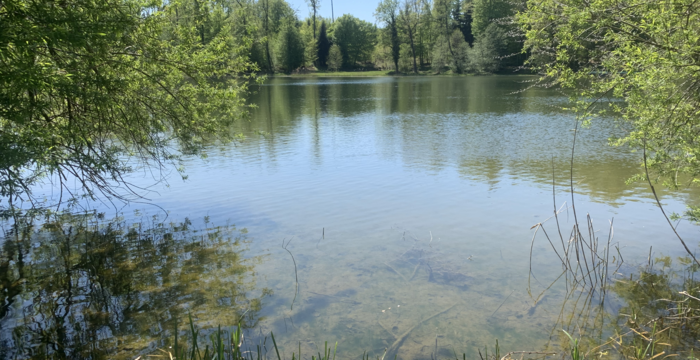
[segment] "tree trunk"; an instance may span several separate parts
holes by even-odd
[[[398,31],[396,23],[396,19],[392,17],[392,22],[389,24],[391,28],[391,43],[392,59],[394,63],[395,67],[395,72],[399,74],[399,66],[400,42],[398,36]]]

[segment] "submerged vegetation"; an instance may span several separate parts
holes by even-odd
[[[201,230],[196,229],[188,219],[180,223],[165,223],[156,218],[135,222],[127,222],[122,219],[108,221],[95,214],[72,215],[64,214],[39,219],[16,218],[14,223],[6,224],[0,250],[0,311],[3,330],[0,340],[0,358],[131,358],[134,353],[159,347],[162,339],[170,337],[177,321],[189,315],[195,316],[200,324],[239,324],[243,328],[253,328],[258,322],[263,298],[272,293],[269,289],[257,289],[253,269],[260,258],[246,258],[247,243],[246,232],[231,225],[217,226],[205,221]]]
[[[674,357],[694,359],[695,352],[700,346],[700,297],[700,281],[695,278],[700,270],[700,266],[689,256],[677,258],[678,265],[674,266],[671,257],[664,256],[654,259],[650,247],[647,265],[637,269],[629,267],[623,270],[624,261],[619,244],[613,242],[614,222],[610,219],[608,234],[601,241],[588,213],[583,229],[578,221],[572,192],[570,205],[565,203],[558,208],[554,195],[553,216],[533,226],[532,249],[540,229],[564,270],[549,284],[540,284],[543,289],[537,294],[532,294],[533,284],[528,283],[528,291],[536,304],[560,281],[564,281],[565,293],[560,312],[552,333],[561,340],[568,339],[569,355],[572,360],[615,357],[638,360]],[[575,224],[567,237],[559,217],[564,210],[572,210]],[[546,232],[545,225],[549,220],[553,220],[555,231]],[[531,249],[530,279],[534,279]],[[553,180],[552,194],[556,194]]]
[[[328,344],[314,352],[280,348],[273,332],[264,337],[256,328],[265,296],[272,294],[269,289],[256,290],[253,269],[260,259],[246,257],[246,231],[230,226],[214,226],[205,218],[200,231],[188,220],[178,223],[165,223],[155,218],[134,223],[118,219],[106,222],[101,214],[55,215],[41,219],[25,220],[17,218],[15,224],[6,224],[3,246],[0,252],[0,283],[3,287],[0,320],[11,329],[11,337],[3,335],[1,357],[6,358],[132,358],[139,355],[183,359],[333,359],[342,342]],[[611,241],[598,245],[596,238],[573,237],[568,248],[559,248],[551,241],[553,251],[559,253],[564,271],[555,281],[564,280],[566,291],[558,318],[551,331],[551,344],[543,349],[504,349],[497,340],[494,346],[472,350],[448,348],[455,356],[447,356],[436,341],[432,354],[437,358],[499,360],[503,359],[564,357],[573,360],[622,357],[626,359],[645,360],[675,356],[690,360],[697,351],[700,329],[700,282],[695,276],[699,269],[690,258],[678,258],[675,267],[669,256],[651,258],[642,268],[623,267],[619,252]],[[439,282],[456,276],[429,258],[424,250],[412,248],[385,266],[408,284],[424,271]],[[404,334],[394,336],[392,345],[382,349],[382,355],[369,355],[361,347],[343,350],[368,359],[406,358],[400,351],[405,341],[417,333],[415,329],[452,310],[456,302],[415,323]],[[536,311],[538,302],[557,287],[550,284],[540,294],[532,293],[535,303],[530,312]],[[572,266],[577,254],[588,259]],[[390,326],[383,329],[390,334],[397,331]],[[589,233],[594,234],[591,222],[587,220]]]
[[[688,258],[677,259],[681,267],[673,267],[670,257],[663,256],[650,261],[648,265],[634,271],[627,277],[619,274],[605,290],[602,283],[597,289],[571,288],[562,306],[559,320],[552,329],[553,343],[544,350],[515,350],[503,354],[498,339],[492,348],[486,346],[468,354],[451,348],[452,356],[441,356],[436,343],[432,358],[497,360],[562,358],[570,360],[599,359],[615,359],[644,360],[674,358],[693,360],[697,358],[700,334],[700,298],[692,295],[700,293],[700,281],[694,278],[699,268]],[[257,343],[246,339],[240,327],[228,329],[216,328],[209,332],[208,340],[202,338],[190,319],[189,326],[184,334],[174,340],[175,347],[159,350],[153,354],[168,354],[178,359],[239,359],[243,360],[268,359],[309,359],[326,360],[335,359],[338,343],[331,347],[327,343],[315,354],[303,356],[300,347],[290,355],[280,352],[272,332],[269,337],[259,338]],[[392,346],[376,359],[404,358],[396,352],[397,348]],[[606,307],[606,301],[622,304],[615,312]],[[371,358],[359,347],[354,354],[365,359]]]

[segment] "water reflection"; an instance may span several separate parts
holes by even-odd
[[[376,151],[382,158],[401,162],[405,165],[437,173],[449,168],[456,168],[468,179],[482,181],[494,186],[510,177],[542,183],[551,183],[553,174],[561,180],[560,185],[568,185],[573,121],[572,115],[561,110],[568,100],[556,91],[529,87],[531,78],[526,76],[504,76],[500,77],[441,77],[349,80],[273,78],[259,88],[250,101],[258,107],[249,122],[236,129],[254,137],[257,130],[267,135],[262,144],[243,147],[244,152],[254,151],[272,162],[289,152],[310,146],[310,155],[318,165],[332,160],[339,151]],[[576,158],[575,180],[579,191],[603,202],[619,204],[624,197],[648,195],[644,184],[630,186],[624,183],[640,170],[637,156],[625,148],[608,147],[608,139],[623,134],[614,121],[609,119],[597,119],[591,128],[580,130]]]
[[[671,256],[654,257],[651,247],[645,266],[629,265],[625,261],[619,244],[612,242],[614,225],[611,221],[608,235],[597,232],[588,216],[584,226],[575,225],[566,239],[563,235],[558,218],[554,217],[552,221],[557,223],[555,229],[549,223],[551,236],[546,233],[544,223],[536,224],[551,246],[554,257],[553,262],[560,261],[563,272],[555,278],[550,270],[537,279],[532,270],[542,266],[532,260],[527,290],[534,302],[530,315],[538,312],[537,307],[543,304],[546,309],[540,309],[539,313],[557,314],[549,335],[554,342],[546,345],[556,350],[569,349],[573,346],[574,337],[580,340],[578,344],[583,358],[595,357],[602,358],[652,359],[665,355],[669,357],[683,355],[693,358],[692,350],[700,344],[698,337],[700,330],[700,299],[693,295],[700,291],[700,283],[694,278],[700,268],[689,256],[678,257],[674,266]],[[577,230],[582,227],[587,230],[587,236]]]
[[[504,349],[517,350],[541,347],[551,340],[552,327],[562,316],[561,303],[568,299],[565,286],[554,287],[536,305],[526,289],[530,250],[543,285],[557,277],[563,270],[546,242],[538,242],[531,248],[531,226],[549,216],[552,210],[552,181],[554,177],[558,206],[569,201],[571,118],[556,108],[567,100],[555,92],[541,89],[525,90],[527,77],[492,77],[431,77],[359,79],[271,79],[249,100],[257,106],[250,119],[235,129],[249,136],[233,146],[210,145],[207,159],[185,159],[188,181],[172,180],[169,187],[157,186],[152,200],[180,217],[210,215],[218,222],[230,218],[254,232],[255,242],[245,243],[251,249],[233,253],[269,256],[270,261],[255,263],[258,284],[276,290],[260,311],[259,332],[266,334],[273,330],[282,351],[315,354],[325,340],[339,342],[338,356],[355,357],[367,350],[374,358],[390,347],[401,358],[430,358],[436,350],[473,353],[498,339]],[[647,188],[623,183],[638,170],[636,159],[627,149],[608,147],[608,137],[620,132],[614,123],[603,118],[579,133],[574,180],[579,217],[589,211],[596,225],[615,217],[615,233],[627,260],[646,258],[650,244],[667,247],[677,241],[647,197]],[[179,279],[184,285],[166,282],[177,300],[156,307],[170,309],[149,328],[144,320],[132,338],[150,347],[149,338],[170,328],[170,312],[184,313],[197,306],[213,308],[228,306],[229,296],[210,289],[234,276],[216,266],[224,244],[208,243],[201,249],[204,265]],[[131,293],[154,297],[164,269],[191,264],[193,251],[183,246],[172,249],[172,267],[165,258],[152,263],[134,256],[149,271],[128,276],[153,286],[139,285]],[[201,315],[203,323],[233,325],[236,319]],[[280,245],[280,240],[294,238],[289,246],[298,267],[298,291],[293,260]],[[145,188],[153,181],[134,174],[133,182]],[[678,230],[692,239],[697,229],[684,225]],[[566,229],[574,224],[565,211],[560,218]],[[183,235],[174,243],[185,244],[197,234]],[[103,345],[124,352],[122,342]],[[252,291],[246,299],[259,299],[262,292]],[[20,319],[16,312],[8,312],[5,319]],[[584,297],[577,304],[598,304]],[[699,198],[693,192],[685,192],[682,197]],[[39,250],[23,245],[26,254]],[[134,244],[127,253],[141,251]],[[117,338],[110,333],[99,341]],[[605,308],[614,314],[611,300]],[[125,332],[117,335],[133,342]],[[131,296],[144,305],[142,296]],[[142,281],[148,272],[157,274]],[[119,225],[126,235],[128,225]],[[3,329],[6,341],[12,337]]]
[[[614,282],[607,288],[607,292],[600,292],[574,287],[567,292],[565,301],[552,309],[559,312],[559,317],[550,333],[552,341],[548,347],[557,350],[568,350],[572,345],[562,329],[580,339],[580,350],[585,357],[608,358],[644,359],[678,356],[692,358],[700,345],[700,326],[698,319],[700,312],[700,300],[690,294],[699,292],[700,284],[693,276],[699,269],[690,263],[690,258],[679,258],[675,266],[667,255],[651,260],[647,266],[637,268],[629,267],[622,273],[616,274]]]
[[[251,327],[258,323],[263,298],[271,293],[269,289],[257,289],[253,269],[263,258],[247,258],[245,254],[249,242],[245,232],[231,225],[215,226],[208,222],[203,230],[194,229],[189,219],[179,223],[164,223],[155,218],[129,223],[119,219],[107,221],[92,215],[64,215],[38,221],[34,219],[20,219],[5,231],[0,254],[0,358],[47,358],[68,359],[129,358],[167,344],[177,321],[183,322],[190,313],[200,325],[235,324]]]

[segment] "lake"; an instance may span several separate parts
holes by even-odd
[[[533,350],[556,346],[567,288],[561,281],[539,296],[562,272],[562,265],[546,239],[539,234],[532,245],[533,226],[553,216],[553,193],[565,237],[574,223],[570,185],[574,118],[563,110],[568,98],[556,90],[533,87],[534,76],[511,76],[334,78],[273,78],[253,89],[251,117],[232,130],[246,136],[233,144],[212,144],[203,158],[185,158],[186,181],[172,173],[167,183],[156,183],[149,171],[136,171],[129,180],[150,190],[145,196],[160,207],[137,203],[115,209],[108,204],[88,205],[109,217],[120,215],[116,226],[101,225],[102,235],[82,241],[77,226],[34,237],[13,251],[6,240],[0,270],[6,292],[0,325],[1,356],[11,357],[19,343],[34,354],[60,352],[70,358],[100,348],[109,356],[133,357],[166,344],[176,317],[182,325],[190,313],[201,326],[234,325],[240,318],[253,327],[251,340],[273,331],[280,349],[290,358],[293,351],[309,357],[327,342],[338,345],[339,358],[357,358],[365,351],[374,358],[390,348],[401,358],[454,357],[453,352],[478,359],[476,349],[499,342],[502,351]],[[614,243],[625,257],[622,275],[646,263],[651,246],[653,255],[682,256],[682,248],[657,207],[646,184],[624,182],[641,170],[639,155],[624,147],[609,147],[608,139],[623,133],[614,120],[602,118],[578,132],[572,177],[579,222],[589,213],[604,247],[608,244],[609,220],[614,218]],[[686,203],[698,198],[696,189],[660,194],[669,211],[683,212]],[[677,229],[685,237],[696,240],[699,228],[684,222]],[[622,305],[612,294],[604,309],[612,313]],[[551,218],[546,231],[557,231]],[[72,345],[62,348],[56,338]],[[15,254],[24,254],[20,265]],[[88,220],[71,219],[76,225]]]

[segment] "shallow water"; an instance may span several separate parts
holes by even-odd
[[[340,358],[359,357],[365,350],[374,356],[394,348],[400,358],[452,357],[465,351],[470,358],[477,357],[475,349],[498,341],[504,350],[537,350],[548,343],[564,297],[564,285],[555,285],[537,305],[528,293],[532,226],[552,216],[552,183],[554,179],[557,206],[566,205],[560,217],[567,234],[574,222],[569,187],[573,117],[560,109],[567,99],[555,91],[529,87],[531,76],[497,76],[489,77],[448,77],[337,79],[273,78],[258,88],[249,101],[256,106],[248,120],[232,131],[245,133],[246,139],[230,145],[211,145],[205,159],[186,159],[187,182],[171,177],[168,184],[155,185],[149,199],[169,212],[169,219],[195,219],[194,226],[206,227],[199,219],[207,217],[216,224],[230,222],[247,229],[250,242],[244,256],[255,260],[255,292],[267,287],[275,293],[262,299],[257,329],[264,334],[274,330],[279,345],[289,358],[300,347],[308,357],[326,341],[337,342]],[[573,177],[576,207],[581,220],[589,212],[602,238],[607,240],[609,219],[615,218],[614,244],[618,242],[628,264],[645,262],[651,245],[655,254],[681,255],[681,249],[644,184],[626,185],[624,181],[639,171],[638,156],[627,149],[607,146],[608,138],[622,133],[611,119],[599,119],[578,134]],[[561,265],[544,238],[538,237],[533,248],[534,297],[562,272]],[[671,211],[682,212],[686,202],[698,198],[696,193],[688,191],[662,196]],[[156,329],[135,334],[141,346],[159,346]],[[135,208],[149,214],[159,212],[157,208],[136,204],[120,209],[129,220]],[[698,228],[683,223],[678,230],[689,239],[697,238]],[[131,177],[135,183],[150,185],[153,179],[139,172]],[[6,340],[13,322],[8,316],[0,322]],[[292,254],[298,271],[298,293],[296,297],[294,265]],[[212,302],[198,302],[203,313]],[[234,280],[217,276],[218,285]],[[109,214],[112,209],[97,206]]]

